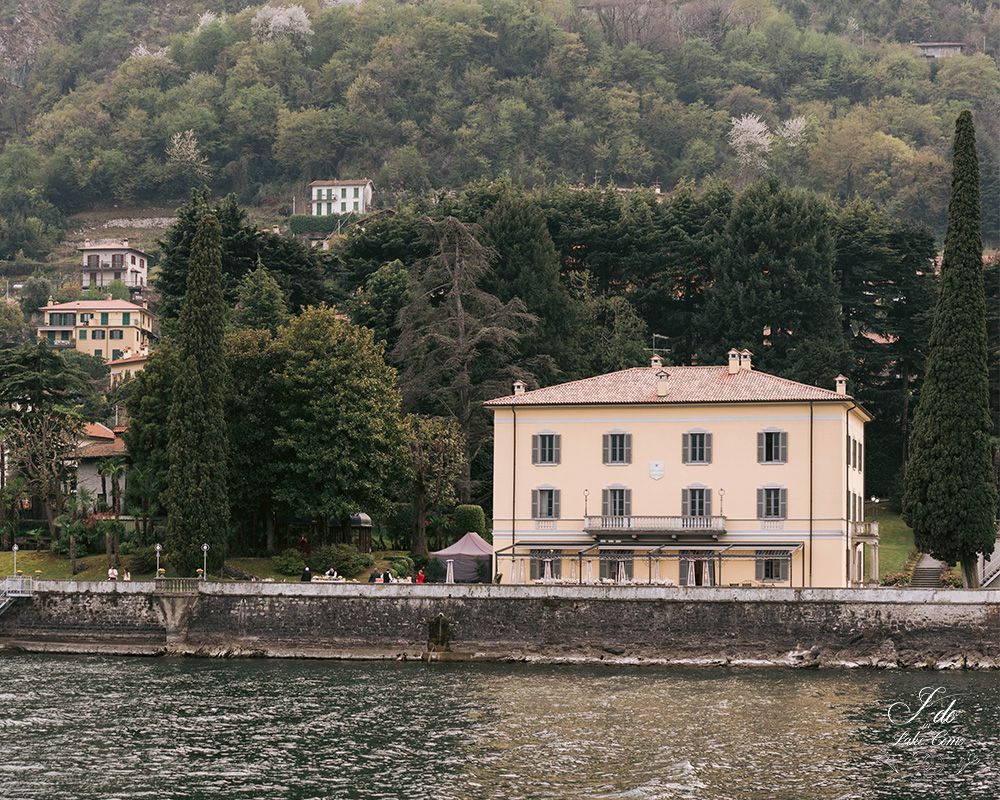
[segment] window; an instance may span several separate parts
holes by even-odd
[[[561,576],[561,554],[555,550],[534,549],[530,551],[530,576],[531,580],[538,580],[548,577],[559,579]],[[546,565],[548,565],[548,574],[546,574]]]
[[[342,186],[341,191],[341,197],[342,199],[346,199],[347,195],[347,188]]]
[[[682,435],[682,461],[686,464],[707,464],[712,462],[712,434],[705,432],[690,432]]]
[[[145,268],[146,264],[144,259],[140,258],[140,268]]]
[[[682,489],[682,516],[687,517],[707,517],[711,516],[711,489],[704,487],[689,487]]]
[[[106,332],[102,330],[93,330],[91,339],[96,340],[104,340],[106,337]]]
[[[121,279],[121,272],[119,271],[115,271],[114,274],[113,279],[117,281]]]
[[[97,273],[95,272],[91,272],[90,275],[90,285],[93,286],[97,284]]]
[[[560,510],[560,490],[552,488],[540,488],[532,491],[532,518],[537,519],[558,519]]]
[[[633,551],[627,550],[607,552],[600,556],[600,579],[615,580],[631,581],[633,577],[634,555]]]
[[[353,197],[358,199],[359,195],[359,187],[354,187],[353,190]]]
[[[80,324],[88,324],[93,315],[89,313],[82,313],[80,316]]]
[[[101,349],[95,349],[94,352],[94,356],[97,357],[102,357],[103,353]]]
[[[353,209],[354,211],[358,211],[359,209],[359,205],[358,201],[354,201],[353,204]]]
[[[87,330],[82,328],[79,332],[78,337],[81,340],[86,340],[87,338]]]
[[[632,503],[631,490],[623,487],[610,487],[604,489],[602,493],[602,516],[609,517],[630,517]]]
[[[107,326],[109,323],[109,314],[106,312],[102,312],[100,316],[100,322],[102,326]]]
[[[99,269],[99,256],[95,254],[87,255],[87,267],[90,269]]]
[[[787,554],[777,554],[773,551],[757,551],[755,578],[759,581],[785,582],[789,580],[789,572],[790,560]]]
[[[859,440],[858,445],[858,464],[857,468],[859,472],[863,471],[864,467],[863,454],[863,445]]]
[[[704,553],[681,550],[680,554],[679,567],[679,586],[711,586],[715,585],[715,564],[714,559]]]
[[[55,343],[55,331],[47,331],[47,337],[48,341],[51,345]]]
[[[120,270],[124,264],[124,254],[120,253],[116,254],[112,254],[112,268]]]
[[[115,349],[112,352],[111,360],[117,360],[121,358],[123,354],[122,350]]]
[[[346,202],[341,202],[341,211],[342,213],[346,212],[347,208],[347,206]]]
[[[765,431],[757,433],[758,463],[787,463],[787,432],[779,431]]]
[[[787,515],[787,489],[779,487],[765,487],[757,489],[757,515],[759,519],[785,519]]]
[[[326,205],[326,215],[332,215],[333,213],[333,203],[329,202]]]
[[[131,264],[134,265],[136,264],[136,257],[133,253],[130,258],[131,260]]]
[[[631,464],[632,434],[616,432],[603,435],[603,463],[611,465]]]
[[[532,463],[538,465],[555,465],[560,463],[561,436],[553,433],[540,433],[532,436]]]
[[[130,325],[130,312],[122,312],[122,325]]]
[[[114,329],[110,331],[109,339],[114,340],[123,340],[123,331],[119,329]]]

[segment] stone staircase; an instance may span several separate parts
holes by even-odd
[[[11,576],[11,577],[0,580],[0,616],[20,598],[25,597],[31,597],[34,588],[33,579],[29,577]]]
[[[926,554],[923,554],[914,568],[911,583],[911,588],[940,588],[941,584],[941,573],[946,565],[942,562],[937,560]]]

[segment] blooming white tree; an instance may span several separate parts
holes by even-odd
[[[784,121],[777,129],[776,134],[788,148],[795,149],[805,144],[806,121],[804,117],[799,116]]]
[[[169,176],[185,190],[203,183],[209,178],[210,174],[207,159],[201,153],[194,130],[188,130],[173,134],[166,151],[166,164]]]
[[[761,172],[767,168],[772,145],[772,135],[765,121],[757,115],[750,113],[737,118],[731,118],[731,127],[728,136],[729,141],[735,152],[742,171],[751,174]]]
[[[262,41],[274,41],[283,37],[289,37],[303,45],[313,33],[310,20],[304,8],[300,5],[284,6],[280,7],[269,5],[261,8],[253,17],[251,23],[251,29],[253,36]]]
[[[167,57],[167,53],[165,48],[158,48],[154,50],[149,48],[143,43],[139,43],[131,49],[130,54],[131,57],[146,57],[162,59]]]
[[[199,30],[219,20],[221,18],[217,14],[211,11],[205,11],[199,18],[199,20],[195,30]]]

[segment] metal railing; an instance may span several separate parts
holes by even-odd
[[[0,580],[0,597],[30,597],[34,591],[34,578],[27,576],[9,576]]]
[[[724,516],[589,516],[584,518],[584,530],[606,530],[683,531],[711,531],[724,532],[726,519]]]
[[[199,578],[172,578],[156,578],[154,581],[154,592],[164,594],[197,594],[199,590],[199,586],[205,582]]]

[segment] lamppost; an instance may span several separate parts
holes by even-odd
[[[162,549],[162,545],[158,543],[154,546],[156,557],[156,568],[155,577],[158,578],[160,577],[160,557]]]
[[[878,515],[878,507],[880,500],[877,496],[873,495],[871,498],[871,500],[874,505],[874,519],[877,523]]]
[[[13,575],[16,576],[17,574],[17,555],[19,548],[16,543],[12,545],[13,559]]]
[[[202,580],[207,580],[207,554],[210,549],[208,543],[203,543],[202,547],[203,555],[203,565]]]

